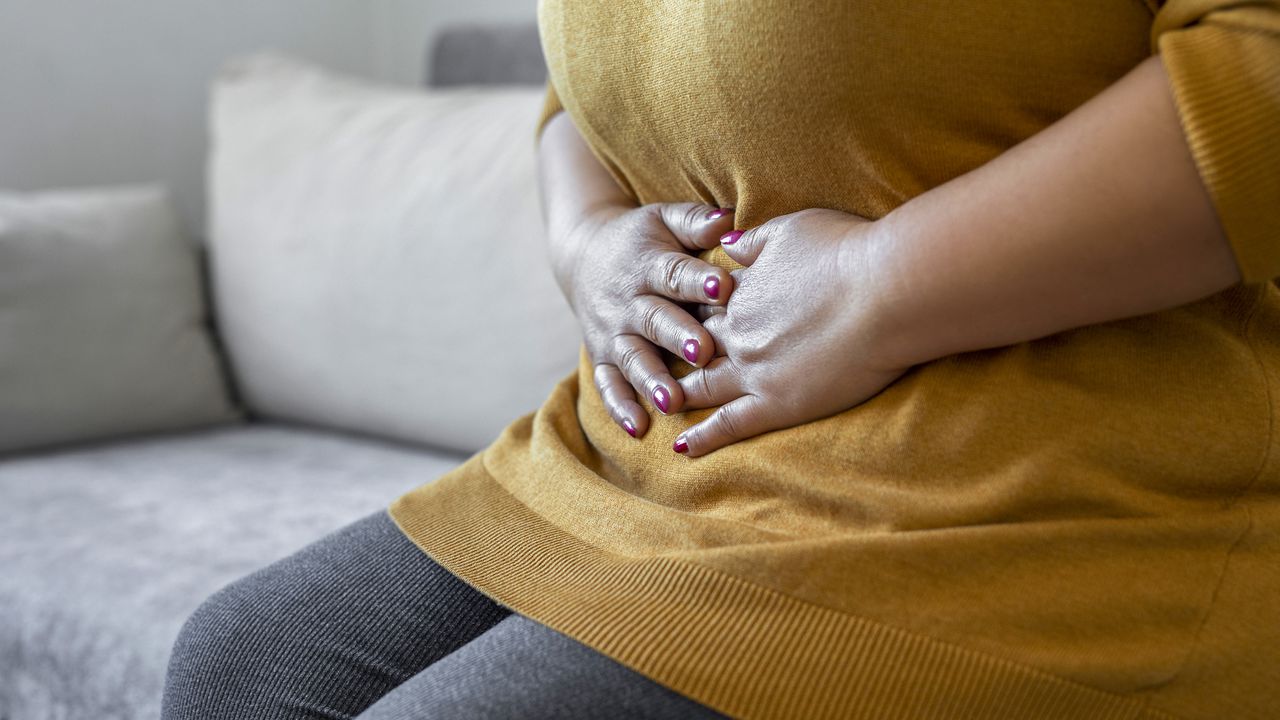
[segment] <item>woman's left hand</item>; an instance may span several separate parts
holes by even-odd
[[[874,234],[875,223],[847,213],[826,209],[810,209],[779,217],[743,232],[722,237],[724,252],[747,269],[734,271],[735,291],[725,307],[700,307],[705,326],[716,342],[718,358],[680,379],[687,409],[722,406],[675,440],[675,451],[698,457],[748,437],[834,415],[869,399],[904,373],[908,366],[889,356],[888,333],[894,330],[884,311],[889,294],[879,286],[889,274],[881,265],[884,242]]]

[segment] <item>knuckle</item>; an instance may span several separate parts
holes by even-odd
[[[681,281],[686,260],[678,255],[672,254],[662,262],[660,288],[668,295],[677,295],[681,288]]]
[[[697,380],[698,390],[704,399],[709,402],[714,397],[709,377],[710,373],[705,370],[698,373],[698,382]]]
[[[594,367],[593,374],[593,379],[596,385],[602,390],[606,389],[609,384],[609,377],[607,365],[603,364],[598,364]]]
[[[692,233],[697,226],[698,220],[703,211],[702,206],[692,203],[685,207],[682,218],[683,227],[687,232]]]
[[[604,373],[597,373],[595,377],[595,383],[602,398],[607,406],[611,407],[615,404],[617,388],[611,375],[606,372]]]
[[[641,334],[650,339],[656,342],[660,336],[659,334],[663,326],[661,314],[662,312],[662,306],[657,303],[645,303],[639,312],[638,323]]]
[[[665,259],[665,250],[656,249],[652,247],[645,247],[636,254],[636,263],[634,268],[626,274],[633,284],[630,289],[633,293],[638,294],[651,290],[658,284]]]
[[[625,342],[619,342],[615,350],[615,354],[618,365],[624,373],[634,378],[640,369],[642,361],[642,350],[637,343]]]
[[[699,314],[699,319],[702,323],[703,329],[713,342],[719,343],[724,334],[724,313],[703,312]]]
[[[745,385],[748,379],[742,364],[731,355],[725,358],[726,371],[733,376],[735,382],[741,385]]]
[[[732,406],[727,405],[717,410],[717,424],[721,435],[732,440],[737,440],[742,438],[742,419],[739,411]]]

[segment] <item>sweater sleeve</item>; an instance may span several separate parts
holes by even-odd
[[[1182,127],[1202,179],[1208,191],[1246,283],[1267,281],[1280,276],[1280,0],[1167,0],[1155,15],[1151,38],[1153,50],[1160,54],[1169,76]]]
[[[546,125],[551,118],[558,113],[563,111],[563,107],[555,90],[549,78],[546,84],[546,94],[542,110],[537,122],[534,133],[535,143],[539,141],[542,133]]]

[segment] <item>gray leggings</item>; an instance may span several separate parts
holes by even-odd
[[[163,720],[359,718],[363,720],[487,719],[671,718],[692,719],[725,717],[652,681],[572,639],[498,605],[435,563],[398,530],[386,512],[377,512],[211,595],[186,623],[177,639],[169,665],[162,710]]]

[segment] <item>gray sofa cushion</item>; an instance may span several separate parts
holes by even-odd
[[[428,86],[443,87],[463,85],[544,85],[547,73],[536,22],[526,23],[466,25],[447,28],[439,33],[428,54],[427,70]]]
[[[402,492],[446,473],[465,458],[300,428],[255,424],[8,459],[0,463],[0,684],[0,719],[156,718],[169,650],[183,621],[203,599],[223,585],[389,503]]]

